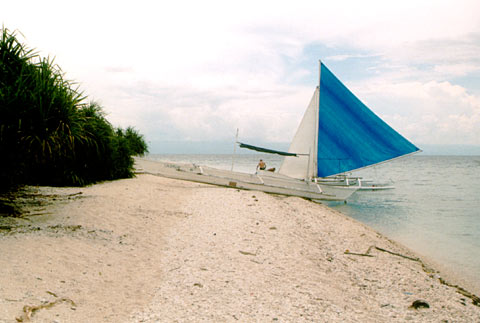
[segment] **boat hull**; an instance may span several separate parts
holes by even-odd
[[[329,184],[321,184],[299,180],[268,172],[262,172],[258,174],[249,174],[218,169],[190,164],[181,164],[165,162],[160,162],[136,158],[137,171],[159,176],[208,184],[240,189],[261,191],[269,193],[291,196],[296,196],[316,200],[342,201],[346,199],[358,189],[356,187],[340,186]]]

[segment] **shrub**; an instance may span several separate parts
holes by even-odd
[[[6,190],[21,184],[64,185],[84,185],[98,181],[128,177],[132,176],[133,161],[132,156],[147,153],[147,147],[143,137],[130,127],[125,130],[115,129],[106,119],[101,107],[95,103],[85,103],[86,98],[71,81],[66,80],[61,70],[51,59],[40,58],[35,52],[18,42],[16,35],[3,28],[0,39],[0,190]]]

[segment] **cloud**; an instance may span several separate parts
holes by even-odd
[[[326,60],[330,61],[339,62],[348,60],[353,59],[362,59],[375,57],[379,57],[381,55],[377,55],[371,54],[373,55],[357,54],[344,54],[340,55],[335,55],[326,57]]]
[[[143,130],[149,134],[149,139],[166,141],[177,140],[191,140],[195,141],[214,140],[230,140],[238,127],[241,138],[281,142],[290,141],[312,94],[314,89],[294,89],[284,86],[277,86],[270,89],[265,89],[259,85],[241,88],[223,87],[207,88],[187,86],[181,87],[151,82],[139,82],[138,84],[121,87],[114,87],[105,98],[109,101],[103,103],[109,113],[109,117],[122,126],[126,126],[132,122],[137,122],[143,126]],[[109,107],[126,106],[141,108],[114,109]]]
[[[318,76],[317,60],[322,59],[359,97],[402,134],[419,143],[462,143],[479,144],[479,90],[472,77],[480,74],[480,5],[479,1],[407,0],[395,3],[381,0],[320,2],[245,1],[234,3],[222,1],[131,2],[121,1],[85,1],[73,11],[67,1],[31,1],[28,12],[21,9],[26,3],[10,1],[2,6],[6,27],[23,31],[26,43],[54,57],[69,78],[79,82],[87,95],[104,106],[112,123],[119,126],[132,125],[152,140],[231,140],[236,128],[240,128],[240,135],[253,140],[290,141],[314,90]]]
[[[110,73],[129,73],[133,72],[133,68],[132,67],[122,66],[108,66],[106,67],[105,68],[105,72]]]
[[[358,90],[363,95],[369,98],[370,107],[381,117],[394,128],[399,130],[410,139],[419,144],[429,144],[433,143],[450,144],[480,145],[480,98],[470,94],[463,87],[446,82],[429,81],[425,83],[416,82],[372,84]]]

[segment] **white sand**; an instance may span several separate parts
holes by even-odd
[[[458,293],[457,289],[440,283],[437,274],[427,273],[419,262],[370,248],[370,257],[345,254],[346,249],[353,253],[365,253],[371,245],[411,257],[416,256],[367,227],[324,206],[301,199],[172,180],[148,175],[140,175],[136,178],[105,183],[85,188],[30,188],[42,194],[54,194],[59,196],[36,197],[36,201],[50,201],[47,205],[29,205],[26,210],[36,214],[22,219],[0,219],[0,253],[0,322],[16,322],[16,318],[28,321],[23,306],[40,306],[31,316],[31,322],[265,322],[271,321],[294,322],[309,321],[324,322],[402,322],[409,320],[416,322],[480,322],[480,307],[473,305],[472,300]],[[408,307],[416,300],[425,300],[431,307],[415,310]]]

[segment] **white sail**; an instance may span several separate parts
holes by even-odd
[[[290,146],[288,152],[298,154],[298,157],[292,156],[285,157],[283,162],[280,167],[279,173],[291,177],[301,179],[310,179],[316,177],[317,165],[316,167],[317,145],[318,109],[319,105],[319,89],[317,88],[314,93]]]

